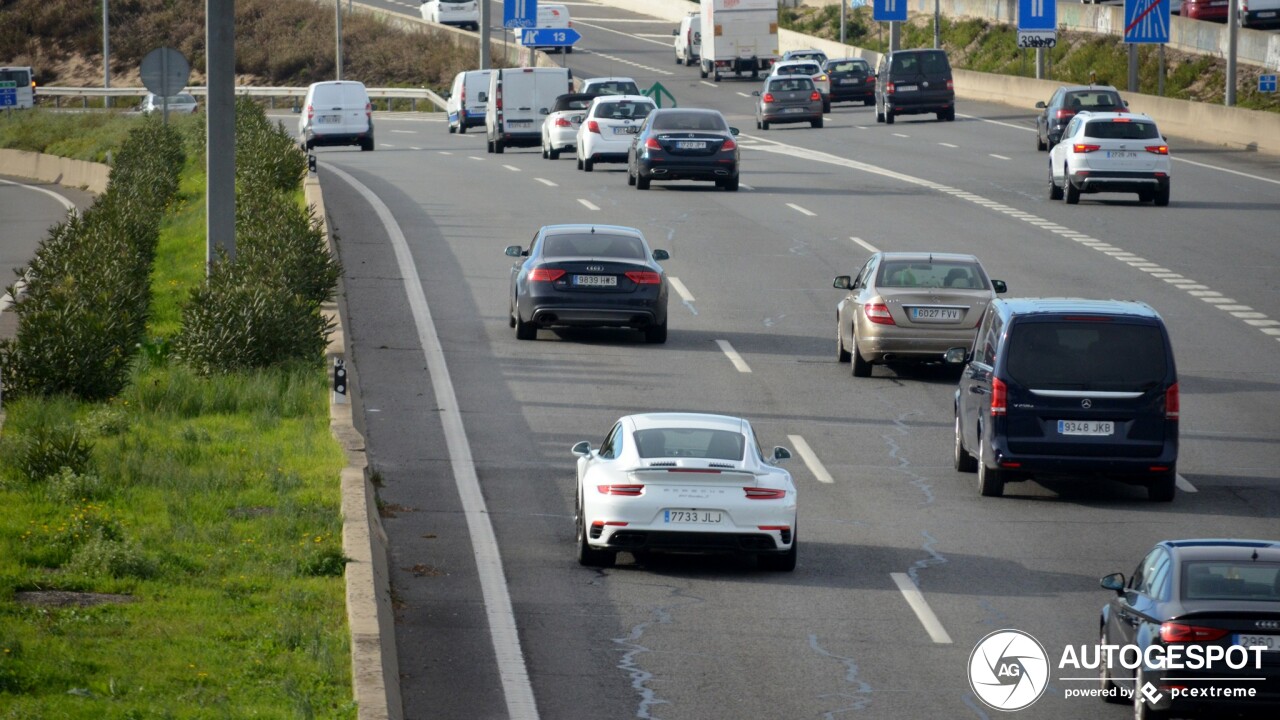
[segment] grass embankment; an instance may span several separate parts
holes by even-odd
[[[165,357],[163,349],[181,323],[180,304],[205,277],[203,170],[188,163],[178,196],[164,220],[154,268],[148,336],[156,339],[141,352],[125,391],[107,403],[85,403],[59,398],[27,398],[9,404],[0,445],[0,719],[262,717],[267,718],[353,718],[349,641],[344,612],[338,473],[344,458],[329,433],[325,373],[315,365],[202,378]],[[92,448],[92,472],[32,483],[17,466],[30,444],[49,435],[75,433]],[[90,159],[119,140],[136,117],[89,115],[53,119]],[[0,120],[0,146],[30,143],[32,115],[17,124]],[[51,129],[38,149],[48,151],[67,141]]]
[[[998,24],[975,18],[955,19],[942,17],[939,36],[955,68],[1023,77],[1035,77],[1035,50],[1017,48],[1017,26]],[[1088,84],[1094,76],[1097,82],[1125,90],[1128,80],[1128,48],[1118,36],[1059,31],[1059,44],[1048,52],[1046,78],[1068,84]],[[1224,101],[1226,69],[1225,59],[1165,49],[1165,97],[1220,104]],[[839,5],[780,9],[780,26],[830,40],[839,40]],[[846,43],[878,52],[888,50],[888,25],[872,21],[870,6],[848,12],[845,37]],[[1241,64],[1237,74],[1237,106],[1280,113],[1280,97],[1275,93],[1259,93],[1257,78],[1265,69]],[[931,14],[913,14],[901,30],[901,48],[933,47],[933,19]],[[1157,46],[1143,44],[1139,49],[1139,93],[1159,95],[1159,67]]]

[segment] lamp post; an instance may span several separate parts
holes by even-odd
[[[342,67],[343,63],[342,54],[342,15],[341,0],[335,0],[336,49],[335,63],[336,67],[336,80],[342,80]]]
[[[940,0],[934,0],[934,11],[933,34],[933,47],[936,49],[940,48]]]
[[[103,29],[103,59],[104,89],[110,89],[109,64],[109,21],[108,0],[103,0],[102,5]],[[111,99],[109,95],[104,95],[104,107],[111,107]]]

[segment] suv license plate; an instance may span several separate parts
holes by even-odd
[[[910,316],[913,321],[930,322],[956,322],[961,321],[962,311],[957,308],[914,307],[910,309]]]
[[[677,149],[687,149],[691,150],[695,149],[699,150],[706,149],[707,145],[706,141],[677,141],[676,144]]]
[[[1059,434],[1064,435],[1093,436],[1109,436],[1114,434],[1114,423],[1110,421],[1087,421],[1059,420],[1057,424]]]
[[[723,513],[719,511],[671,509],[664,510],[663,522],[670,524],[718,524],[722,522]]]
[[[1135,159],[1138,154],[1134,151],[1106,151],[1106,158],[1125,159]]]
[[[859,83],[859,78],[846,78],[844,79],[840,79],[839,83],[845,85],[855,85]]]
[[[574,283],[576,286],[597,287],[613,287],[617,285],[617,280],[616,276],[604,275],[574,275]]]

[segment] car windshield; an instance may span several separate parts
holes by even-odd
[[[1114,108],[1123,107],[1123,103],[1117,93],[1110,91],[1070,92],[1064,100],[1064,105],[1069,108],[1079,110],[1101,110],[1105,108],[1109,111]]]
[[[834,61],[828,64],[828,72],[835,73],[854,73],[859,72],[864,73],[869,72],[869,65],[863,61],[850,60],[848,61]]]
[[[639,260],[645,257],[644,244],[638,237],[597,232],[593,233],[551,235],[545,238],[542,254],[547,258],[570,257],[584,257],[613,258],[627,260]]]
[[[767,87],[767,91],[772,92],[800,91],[810,91],[814,89],[813,81],[807,77],[788,77],[788,78],[772,80]]]
[[[671,428],[655,428],[636,431],[635,439],[639,455],[643,458],[678,457],[706,458],[733,461],[741,461],[744,455],[745,437],[741,432],[707,429]]]
[[[655,106],[649,102],[627,101],[598,102],[594,114],[594,118],[623,119],[641,119],[647,116],[649,112],[653,110]]]
[[[636,95],[641,94],[635,82],[627,81],[608,81],[599,83],[591,83],[588,87],[588,91],[602,95]]]
[[[975,263],[962,261],[931,261],[927,260],[905,261],[886,260],[882,262],[876,282],[877,287],[886,288],[938,288],[983,289],[987,287],[983,274]]]
[[[1144,122],[1137,122],[1126,119],[1116,119],[1114,120],[1096,120],[1088,122],[1084,133],[1086,137],[1100,139],[1147,140],[1161,138],[1154,123]]]
[[[1049,322],[1028,322],[1021,324],[1011,333],[1007,362],[1009,375],[1022,386],[1035,389],[1086,390],[1128,392],[1149,390],[1163,382],[1167,374],[1167,359],[1163,335],[1157,326],[1088,318],[1077,321]]]
[[[681,130],[727,132],[728,127],[724,119],[718,113],[702,112],[671,112],[662,114],[654,118],[652,126],[654,130]]]
[[[1280,602],[1280,563],[1252,561],[1246,562],[1216,561],[1191,561],[1183,564],[1182,599],[1187,600],[1226,600]]]

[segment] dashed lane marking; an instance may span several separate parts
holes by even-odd
[[[801,435],[788,435],[788,438],[810,471],[818,481],[827,484],[833,484],[834,480],[807,442]]]
[[[545,178],[537,177],[535,180],[542,183],[547,186],[552,187],[558,187],[558,184],[550,180]]]
[[[858,237],[851,236],[850,240],[873,253],[879,252],[879,249]]]
[[[812,217],[817,214],[805,208],[793,203],[787,203],[787,206],[807,216]]]
[[[597,211],[601,209],[590,201],[585,199],[579,198],[578,202],[590,210]]]
[[[919,589],[906,573],[890,573],[891,577],[933,641],[939,644],[951,644],[953,641],[925,600]]]
[[[751,369],[744,360],[737,352],[727,340],[718,339],[714,340],[721,350],[740,373],[752,373]]]
[[[521,169],[517,167],[510,165],[503,165],[503,167],[513,172],[521,172]]]

